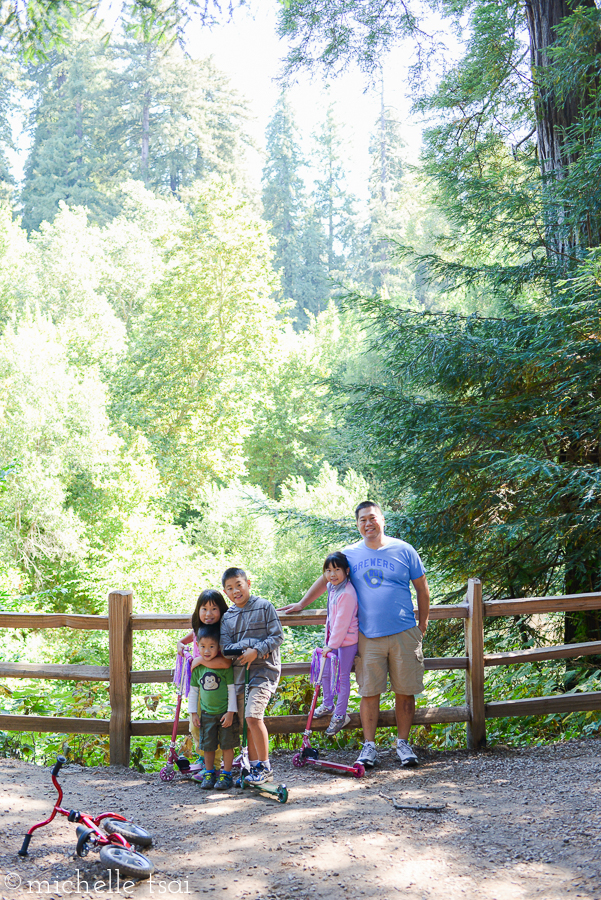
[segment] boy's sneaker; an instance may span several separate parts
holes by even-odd
[[[231,773],[221,772],[214,786],[215,790],[219,790],[223,791],[228,790],[232,787],[233,783],[233,777]]]
[[[378,759],[374,742],[365,741],[356,762],[362,764],[366,769],[374,767],[377,763]]]
[[[335,735],[351,722],[349,714],[345,714],[340,716],[332,716],[331,720],[325,732],[326,735],[331,736]]]
[[[333,711],[333,707],[328,707],[324,702],[314,710],[313,718],[319,719],[328,715],[331,715]]]
[[[252,766],[250,774],[244,779],[249,783],[258,785],[264,783],[273,781],[273,773],[270,767],[265,766],[261,761],[256,766]]]
[[[201,789],[205,790],[209,790],[214,788],[217,780],[217,775],[215,771],[211,772],[205,772],[201,780],[199,776],[195,776],[193,780],[200,780],[201,785]]]
[[[418,764],[418,759],[407,741],[399,738],[396,738],[396,751],[403,767],[416,767]]]

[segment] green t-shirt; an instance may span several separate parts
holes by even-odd
[[[213,669],[200,664],[192,671],[191,680],[191,686],[199,687],[199,704],[200,710],[208,715],[218,715],[226,713],[228,708],[228,693],[227,686],[234,683],[233,668],[223,669]]]

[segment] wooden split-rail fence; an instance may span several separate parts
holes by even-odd
[[[0,676],[5,678],[52,679],[109,683],[111,719],[0,714],[0,729],[25,732],[108,734],[110,739],[110,763],[129,766],[131,737],[170,734],[173,723],[169,720],[131,720],[131,684],[170,682],[173,670],[132,671],[134,631],[189,629],[190,615],[134,614],[132,591],[112,591],[109,595],[107,616],[43,613],[0,613],[0,628],[44,629],[61,627],[82,630],[104,630],[109,632],[109,666],[36,664],[0,661]],[[468,749],[478,749],[486,744],[486,718],[542,715],[601,709],[601,692],[568,693],[515,700],[487,702],[485,696],[485,667],[601,654],[601,641],[553,646],[484,655],[484,617],[514,616],[601,609],[601,593],[502,600],[483,602],[481,581],[470,578],[465,600],[460,604],[431,606],[430,620],[464,619],[465,657],[426,658],[426,670],[465,669],[465,705],[444,707],[422,707],[415,710],[414,724],[466,723]],[[266,724],[271,734],[303,733],[306,721],[305,715],[267,716]],[[293,627],[325,624],[325,610],[311,609],[298,614],[281,616],[282,625]],[[309,673],[310,663],[283,663],[282,677]],[[378,724],[381,728],[394,725],[394,710],[381,710]],[[348,729],[360,727],[359,714],[353,713]],[[182,719],[178,733],[187,733],[188,723]],[[314,722],[314,729],[326,728],[327,722]]]

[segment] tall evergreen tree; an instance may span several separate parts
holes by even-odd
[[[324,123],[315,135],[314,165],[317,172],[314,188],[314,197],[315,209],[325,229],[327,269],[329,275],[344,268],[346,255],[352,245],[353,233],[353,210],[354,199],[347,187],[343,153],[344,141],[341,127],[336,117],[334,103],[328,106]]]
[[[52,221],[61,200],[70,205],[86,205],[94,220],[102,222],[115,213],[117,207],[105,189],[109,179],[107,154],[106,123],[102,114],[107,87],[107,57],[99,32],[81,23],[74,23],[71,41],[49,50],[46,60],[28,65],[28,74],[32,85],[30,95],[33,104],[30,120],[32,144],[25,171],[25,179],[22,193],[23,223],[28,230],[37,229],[42,221]]]
[[[132,23],[126,29],[125,40],[115,49],[115,62],[111,74],[111,91],[106,100],[113,105],[109,142],[115,172],[124,171],[130,176],[141,180],[146,187],[175,194],[198,178],[205,178],[212,174],[225,174],[235,181],[243,178],[243,152],[246,139],[243,128],[248,114],[243,101],[231,87],[226,76],[217,69],[211,59],[195,60],[186,57],[178,45],[167,45],[159,40],[160,23]]]
[[[292,312],[297,329],[305,328],[309,322],[308,314],[317,315],[327,307],[331,289],[328,279],[326,239],[322,223],[314,205],[307,202],[305,185],[301,173],[306,164],[301,151],[292,109],[286,93],[282,92],[277,102],[273,116],[267,128],[267,158],[262,176],[264,217],[270,222],[275,244],[274,266],[282,271],[282,296],[295,302]]]
[[[160,25],[144,22],[142,28],[131,26],[121,44],[107,49],[98,30],[75,21],[69,42],[51,51],[46,60],[29,65],[33,106],[30,125],[33,138],[22,195],[23,221],[28,229],[37,229],[42,221],[53,219],[61,200],[70,205],[86,205],[94,221],[103,222],[120,211],[119,185],[128,178],[138,179],[155,191],[176,194],[197,179],[223,173],[235,180],[244,179],[243,164],[245,105],[211,60],[189,60],[177,46],[168,46],[160,40]]]
[[[298,294],[297,307],[300,307],[299,320],[301,325],[308,324],[307,313],[313,316],[317,316],[326,310],[332,290],[327,268],[327,251],[326,236],[321,222],[314,206],[307,209],[303,218],[300,239],[300,269],[298,281]]]
[[[384,80],[382,76],[381,81],[380,114],[370,140],[369,219],[367,241],[367,281],[373,290],[381,291],[390,296],[397,296],[406,286],[407,279],[400,271],[400,263],[392,259],[391,239],[402,240],[405,236],[405,215],[401,208],[405,167],[403,155],[406,146],[400,132],[400,125],[390,108],[385,105],[384,92]]]
[[[283,90],[278,99],[266,132],[266,160],[262,175],[262,196],[264,217],[270,224],[275,243],[274,250],[274,266],[281,271],[282,296],[293,300],[298,304],[301,298],[299,292],[299,280],[301,276],[301,257],[302,223],[305,203],[304,198],[304,183],[300,173],[305,163],[300,148],[298,134],[292,109],[287,95]]]

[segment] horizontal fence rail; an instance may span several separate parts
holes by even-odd
[[[0,613],[0,628],[41,629],[62,627],[79,630],[109,631],[109,666],[0,662],[0,677],[109,683],[111,719],[0,714],[0,728],[8,730],[110,735],[110,762],[129,765],[130,737],[171,734],[173,720],[131,720],[131,684],[170,683],[173,673],[171,669],[133,670],[131,666],[134,631],[190,630],[190,616],[175,614],[135,614],[132,610],[132,591],[113,591],[109,596],[109,611],[107,616],[45,613]],[[453,707],[423,707],[416,709],[413,724],[466,723],[468,747],[477,748],[486,744],[486,719],[517,716],[534,716],[601,709],[601,692],[568,693],[551,696],[492,702],[485,702],[485,671],[486,667],[515,665],[545,660],[573,658],[601,654],[601,641],[543,647],[490,654],[484,654],[484,616],[515,616],[601,609],[601,593],[490,601],[482,602],[482,585],[478,579],[469,579],[466,600],[458,604],[432,606],[430,620],[464,619],[466,656],[425,659],[425,669],[431,671],[464,669],[466,681],[466,704]],[[267,729],[273,734],[296,734],[305,731],[305,715],[266,716]],[[326,609],[313,609],[289,616],[280,614],[281,623],[287,627],[324,626]],[[282,678],[309,674],[310,662],[283,663]],[[394,710],[380,710],[378,727],[392,727],[396,724]],[[360,728],[359,713],[351,713],[348,729]],[[327,728],[327,721],[314,721],[313,728],[318,731]],[[188,721],[179,722],[178,734],[188,733]]]

